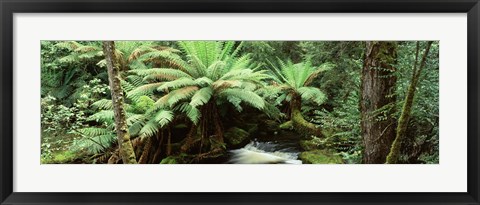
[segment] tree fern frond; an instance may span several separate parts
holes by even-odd
[[[142,129],[146,122],[144,120],[140,120],[135,122],[130,126],[129,127],[129,132],[131,135],[132,136],[138,136],[141,130]]]
[[[88,117],[88,120],[96,121],[98,122],[102,122],[113,123],[114,121],[114,114],[113,110],[102,110]]]
[[[101,50],[103,50],[99,47],[95,46],[81,45],[83,46],[79,46],[75,49],[73,50],[76,52],[83,53],[95,51],[97,52]]]
[[[213,94],[213,89],[210,87],[204,87],[199,90],[192,96],[190,104],[191,106],[196,107],[206,104],[209,101]]]
[[[308,77],[305,81],[304,86],[308,86],[311,82],[312,83],[315,78],[322,72],[330,70],[335,67],[335,64],[331,63],[325,63],[321,65],[320,64],[319,68]]]
[[[178,105],[180,106],[176,106],[174,109],[186,114],[187,117],[195,124],[197,124],[198,123],[201,116],[201,112],[196,108],[192,106],[188,103],[182,103]]]
[[[56,47],[63,48],[70,50],[72,50],[72,51],[82,46],[84,46],[75,41],[65,41],[55,44]]]
[[[126,80],[132,84],[133,86],[137,87],[142,86],[143,82],[143,78],[137,75],[130,75],[126,77]]]
[[[131,84],[131,83],[127,81],[122,79],[121,81],[120,79],[122,90],[123,88],[124,92],[128,92],[127,93],[136,88],[137,87]]]
[[[97,109],[105,110],[109,110],[113,109],[112,101],[109,99],[101,99],[97,101],[93,103],[92,102],[92,106]]]
[[[311,100],[320,105],[320,104],[324,103],[326,99],[326,95],[319,89],[314,87],[302,87],[298,89],[297,90],[303,99],[306,100]]]
[[[142,114],[133,114],[126,119],[127,123],[127,125],[131,126],[132,125],[137,122],[144,120],[144,117],[146,117]]]
[[[238,80],[219,80],[215,82],[212,85],[215,90],[220,90],[224,89],[229,88],[241,87],[242,85],[242,81]]]
[[[143,138],[144,137],[150,137],[156,134],[161,128],[159,123],[158,123],[153,119],[151,119],[143,126],[139,133],[139,136]]]
[[[223,70],[225,66],[226,65],[224,61],[214,61],[207,69],[207,74],[210,79],[218,79],[223,74]]]
[[[128,97],[135,100],[136,101],[139,97],[153,93],[153,91],[157,90],[163,83],[164,82],[161,82],[157,83],[153,83],[144,85],[136,88],[128,92],[127,93],[127,97]]]
[[[175,90],[169,93],[168,102],[169,106],[172,107],[178,102],[182,100],[187,99],[193,96],[195,92],[199,89],[197,86],[189,86],[176,90]]]
[[[183,77],[176,80],[163,83],[161,86],[159,86],[157,90],[161,91],[168,90],[173,90],[182,87],[189,86],[193,86],[197,85],[197,81],[196,83],[192,78],[187,77]]]
[[[208,86],[212,85],[213,81],[210,78],[206,77],[203,77],[195,79],[195,83],[196,81],[198,85],[203,86]]]
[[[230,55],[232,52],[233,48],[235,44],[235,41],[227,41],[225,42],[224,42],[222,51],[218,59],[223,61],[230,57]]]
[[[226,99],[230,101],[229,98],[235,97],[250,105],[251,106],[261,110],[264,108],[265,104],[265,100],[255,93],[254,92],[240,89],[233,88],[231,89],[227,89],[221,92],[220,94],[226,97]]]
[[[174,115],[172,111],[164,110],[158,111],[154,118],[155,121],[160,124],[161,127],[163,127],[169,124],[173,119]]]
[[[112,132],[114,131],[103,128],[93,127],[86,127],[88,128],[84,128],[77,130],[84,135],[91,137],[99,135],[103,135],[112,134]]]

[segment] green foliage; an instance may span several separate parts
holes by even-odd
[[[319,75],[321,73],[332,68],[333,64],[329,63],[325,63],[317,67],[313,66],[309,60],[301,63],[293,64],[292,61],[282,62],[284,61],[278,60],[280,67],[277,67],[272,64],[273,68],[273,73],[275,77],[276,85],[269,88],[273,89],[271,95],[275,92],[282,93],[282,95],[278,95],[277,99],[280,98],[280,102],[284,100],[289,101],[290,99],[289,95],[293,93],[302,97],[305,101],[309,101],[314,102],[318,105],[323,104],[327,97],[320,89],[315,87],[309,86]]]
[[[47,158],[43,158],[42,156],[41,163],[44,164],[64,164],[71,163],[80,157],[74,152],[70,151],[62,151],[60,152],[52,153],[51,157]]]
[[[241,104],[245,103],[258,109],[263,109],[265,104],[262,98],[252,91],[262,85],[262,80],[267,79],[269,76],[262,71],[256,71],[254,66],[251,62],[249,55],[236,57],[240,46],[235,47],[235,42],[202,41],[179,41],[179,46],[186,55],[187,60],[180,59],[179,57],[174,57],[170,58],[177,67],[176,69],[168,68],[153,68],[131,71],[132,74],[143,77],[145,84],[129,92],[128,96],[134,99],[141,95],[153,95],[157,94],[164,95],[157,99],[150,113],[157,109],[172,109],[185,114],[193,123],[197,123],[201,117],[201,113],[197,110],[212,100],[216,100],[216,104],[226,102],[230,102],[237,110],[241,111]]]
[[[283,132],[300,132],[291,123],[284,124],[287,130],[280,130],[277,125],[290,119],[292,99],[301,99],[301,118],[319,128],[325,136],[321,138],[311,137],[301,143],[306,150],[328,149],[329,156],[346,163],[361,163],[362,155],[359,102],[360,98],[360,75],[363,63],[364,42],[278,41],[183,41],[167,42],[145,41],[117,41],[115,54],[121,73],[121,86],[125,93],[125,106],[128,127],[132,138],[160,137],[161,133],[172,130],[174,143],[184,143],[186,135],[175,133],[180,130],[189,130],[191,125],[205,128],[197,130],[197,135],[207,131],[203,146],[226,148],[224,143],[216,141],[212,132],[215,123],[219,123],[222,130],[230,130],[235,127],[245,128],[235,123],[249,121],[252,116],[259,121],[275,121],[275,134]],[[100,41],[41,41],[41,120],[42,132],[41,155],[42,163],[71,163],[85,155],[92,156],[109,155],[117,146],[113,111],[102,47]],[[439,68],[439,44],[434,44],[416,92],[416,99],[407,131],[409,137],[402,145],[402,163],[439,163],[439,135]],[[399,42],[396,66],[397,88],[395,94],[388,97],[396,97],[397,102],[376,111],[376,121],[385,118],[397,118],[411,74],[415,42]],[[181,152],[176,156],[165,157],[161,163],[186,163]],[[265,131],[260,126],[257,131],[244,136],[246,141]],[[316,151],[303,154],[317,157],[323,154]],[[385,110],[397,109],[393,116]],[[175,155],[179,152],[178,148],[172,148]],[[227,140],[227,146],[235,144]],[[215,111],[220,115],[212,117]]]

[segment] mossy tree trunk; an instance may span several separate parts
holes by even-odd
[[[103,51],[105,56],[107,68],[108,70],[109,84],[111,92],[114,115],[115,121],[115,125],[117,136],[118,143],[120,151],[120,155],[124,164],[133,164],[137,163],[135,155],[132,144],[130,140],[130,135],[128,131],[128,127],[126,121],[126,113],[124,109],[124,100],[123,91],[121,87],[121,83],[120,78],[118,65],[116,61],[115,52],[115,46],[113,41],[103,41]]]
[[[415,93],[419,80],[421,74],[424,67],[425,67],[426,61],[431,45],[434,42],[428,41],[419,67],[417,68],[419,48],[419,43],[417,40],[415,61],[413,67],[412,78],[406,94],[404,103],[402,109],[401,115],[399,119],[396,131],[396,137],[391,147],[390,153],[387,155],[386,163],[391,164],[395,164],[399,162],[400,150],[402,141],[405,139],[407,127],[411,112],[414,101]]]
[[[293,127],[296,130],[303,134],[307,134],[314,135],[318,137],[322,137],[323,136],[320,129],[316,127],[316,125],[305,120],[301,112],[301,104],[302,106],[301,98],[298,94],[294,93],[292,93],[292,98],[290,103],[291,111],[291,119]]]
[[[361,130],[364,148],[363,157],[363,162],[367,164],[384,164],[391,145],[395,137],[395,125],[396,121],[392,116],[394,113],[394,106],[396,99],[394,95],[395,91],[396,79],[394,73],[396,69],[392,66],[397,62],[397,54],[396,43],[392,42],[366,42],[366,47],[365,56],[361,79],[361,98],[360,102],[361,118]]]

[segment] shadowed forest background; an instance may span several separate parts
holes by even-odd
[[[439,164],[439,42],[429,41],[226,41],[41,41],[41,164],[48,164],[116,164],[120,163],[163,164],[193,163],[274,164],[280,163],[299,164]]]

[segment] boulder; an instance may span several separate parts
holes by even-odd
[[[237,147],[242,146],[247,142],[248,144],[248,140],[250,133],[240,128],[236,127],[230,127],[225,133],[224,137],[226,142],[228,146],[233,147]]]

